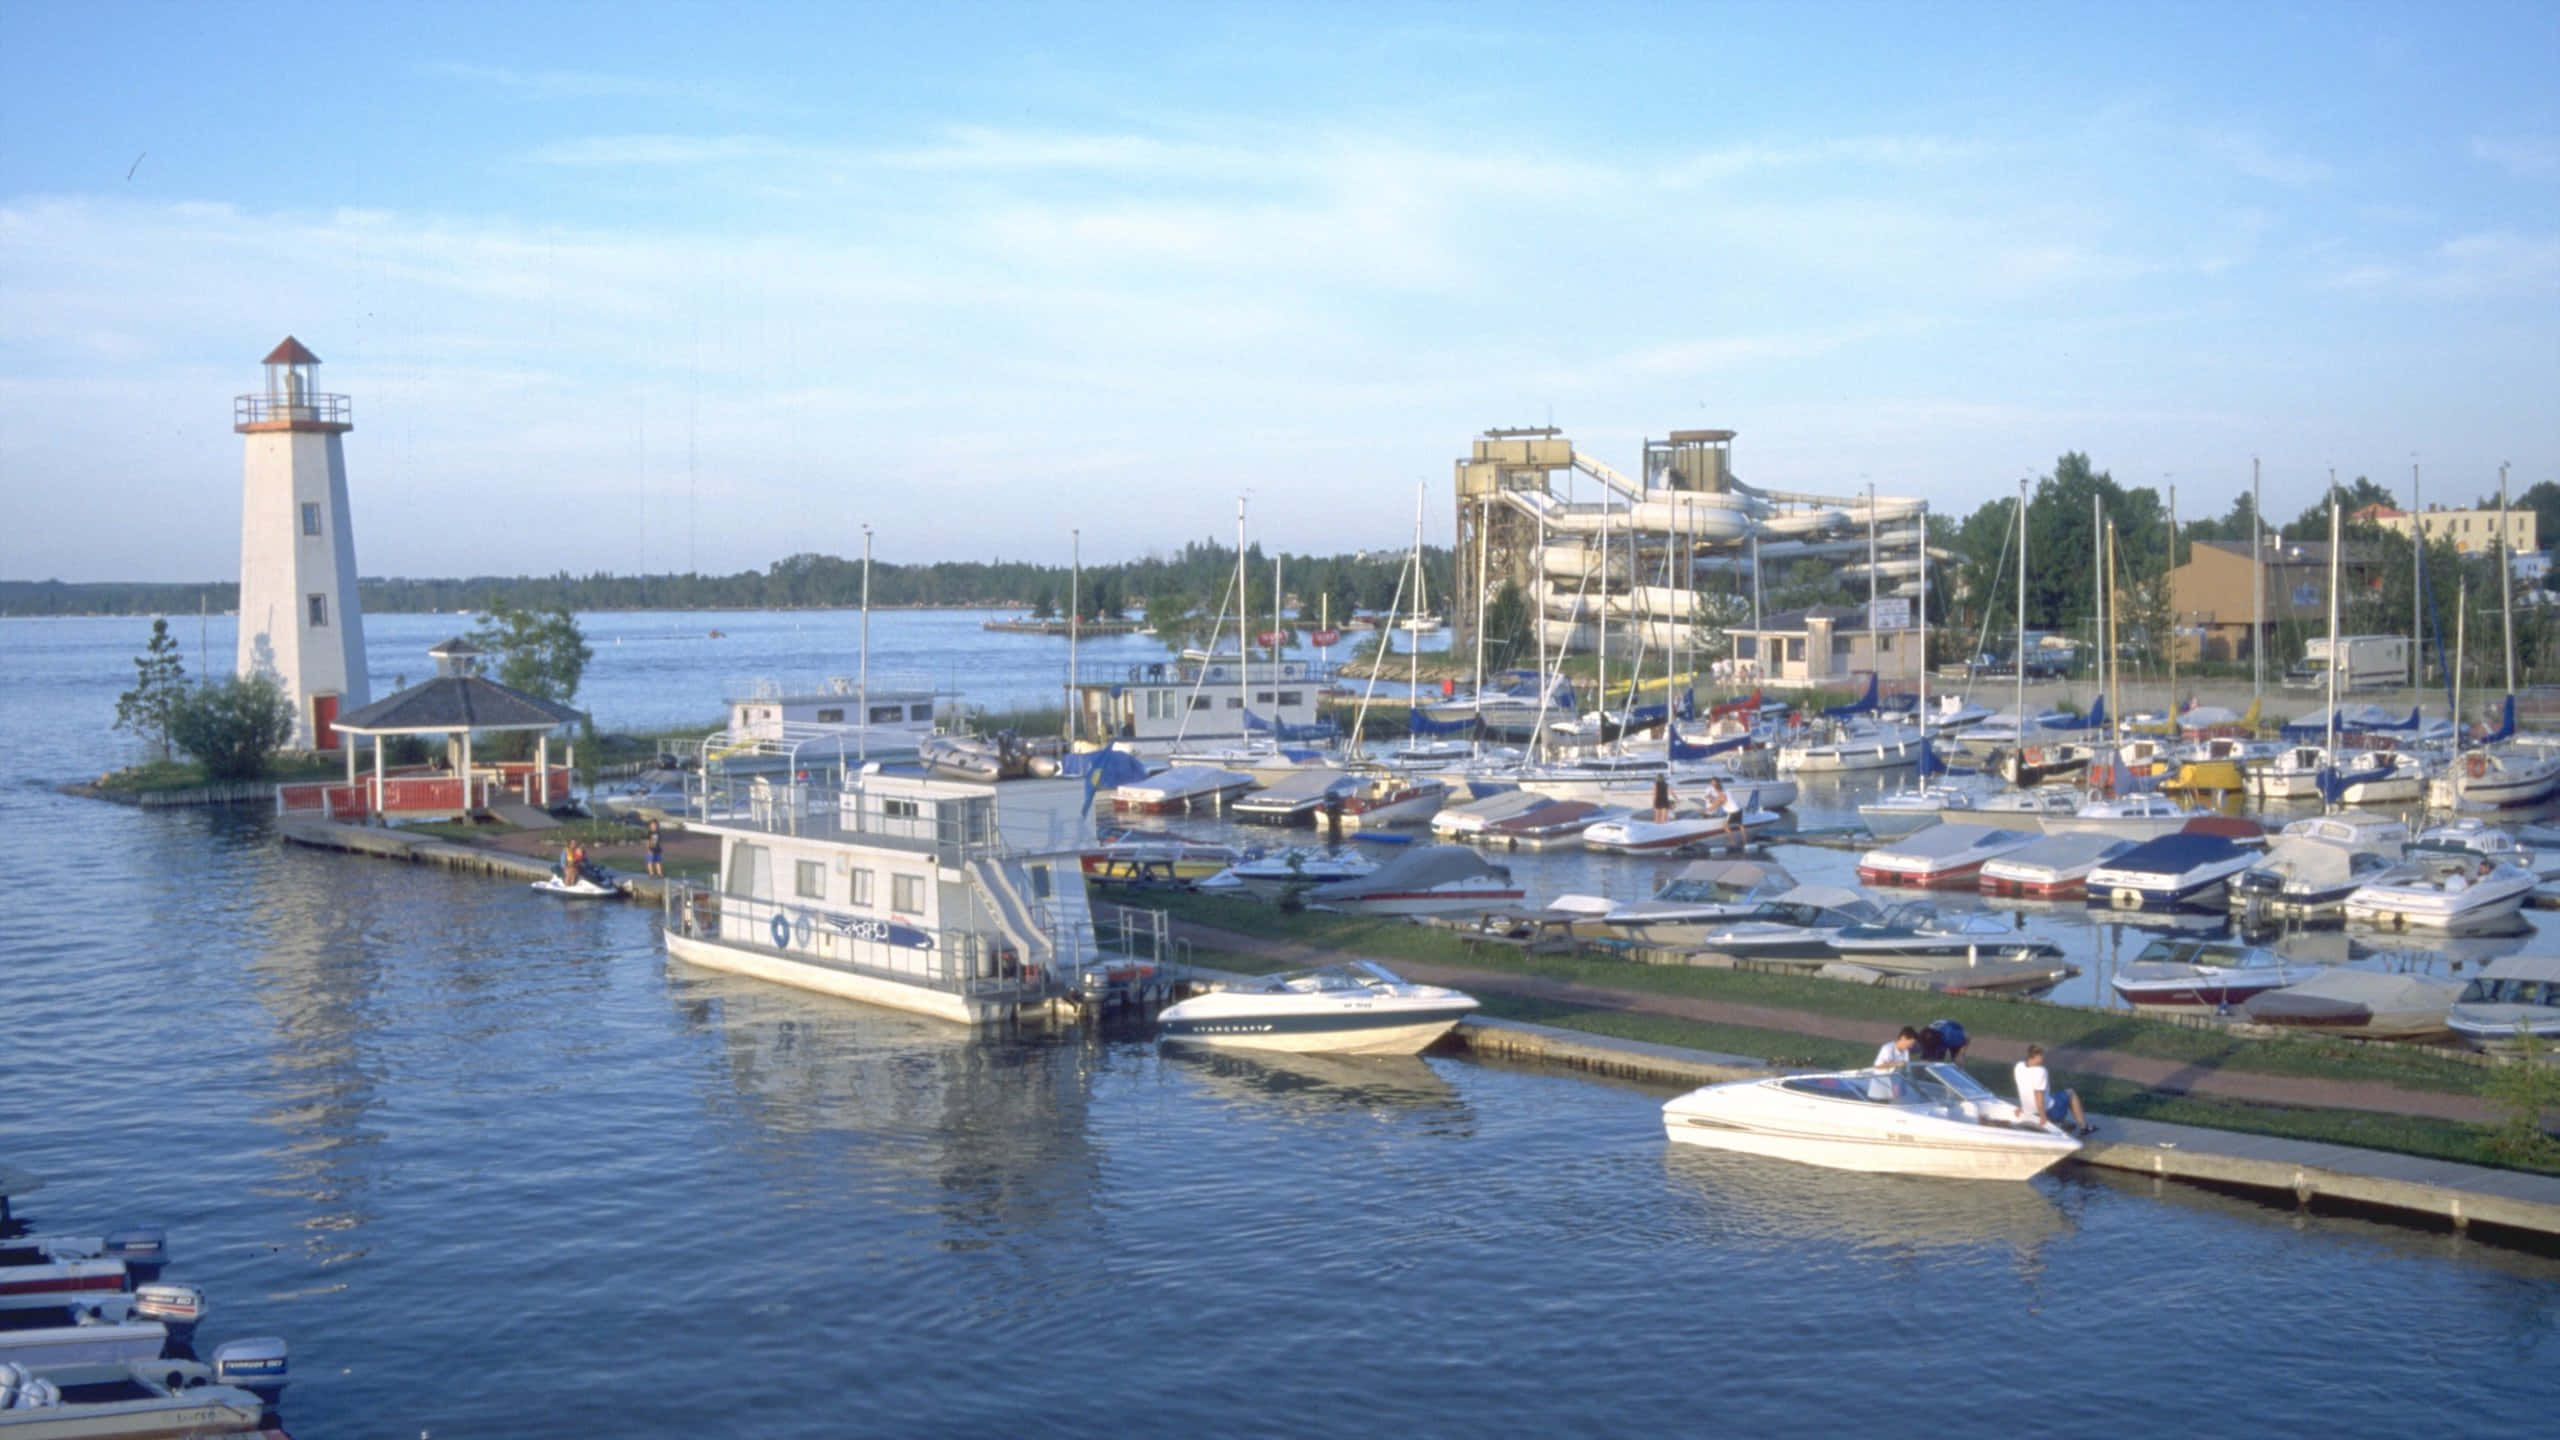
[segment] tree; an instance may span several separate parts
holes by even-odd
[[[1052,590],[1044,584],[1032,596],[1031,614],[1034,619],[1044,621],[1051,619],[1056,615],[1057,609]]]
[[[295,721],[293,704],[272,676],[260,673],[206,683],[184,693],[171,715],[170,734],[177,747],[201,761],[211,781],[253,779],[265,773],[269,759],[291,739]]]
[[[1526,597],[1517,582],[1506,579],[1486,606],[1483,617],[1485,665],[1494,670],[1510,668],[1524,649],[1531,644],[1531,615]]]
[[[187,689],[179,646],[170,633],[166,617],[155,618],[145,651],[136,657],[137,685],[118,697],[114,728],[156,745],[162,762],[171,760],[171,725],[177,709],[185,698]]]
[[[2359,476],[2350,484],[2339,487],[2338,499],[2346,515],[2351,517],[2358,511],[2375,505],[2398,509],[2395,493],[2373,482],[2367,477]],[[2324,494],[2292,521],[2282,527],[2282,537],[2287,540],[2326,542],[2329,524],[2329,497]]]
[[[572,613],[564,607],[541,610],[518,610],[501,603],[486,614],[468,638],[475,644],[499,657],[496,678],[509,687],[563,704],[572,703],[593,653]]]

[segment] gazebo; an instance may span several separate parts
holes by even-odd
[[[555,770],[547,754],[550,731],[585,718],[584,712],[496,682],[477,674],[482,649],[457,636],[429,649],[438,669],[434,678],[337,717],[335,727],[342,735],[372,739],[373,774],[359,781],[356,743],[346,744],[347,776],[344,784],[279,786],[280,811],[317,811],[334,817],[454,814],[469,815],[512,799],[540,811],[567,797],[575,743],[568,748],[568,764]],[[533,732],[538,737],[534,762],[477,766],[473,757],[473,736],[481,732]],[[385,737],[444,737],[447,754],[441,767],[387,769],[383,745]]]

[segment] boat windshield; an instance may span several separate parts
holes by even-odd
[[[2510,978],[2502,979],[2478,978],[2469,982],[2460,997],[2460,1002],[2467,1004],[2505,1004],[2535,1006],[2560,1006],[2560,982]]]
[[[1926,1098],[1957,1102],[1997,1102],[1998,1097],[1961,1068],[1947,1064],[1923,1063],[1909,1067],[1912,1084]]]
[[[1893,1069],[1800,1076],[1784,1080],[1781,1085],[1788,1090],[1828,1099],[1892,1105],[1914,1105],[1926,1103],[1903,1069]]]

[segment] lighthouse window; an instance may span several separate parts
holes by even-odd
[[[301,506],[302,533],[306,536],[316,537],[322,534],[320,508],[317,503],[305,502]]]
[[[314,593],[307,597],[308,622],[311,628],[325,628],[328,623],[327,598],[325,594]]]

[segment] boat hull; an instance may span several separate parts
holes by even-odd
[[[669,932],[665,936],[669,956],[690,964],[883,1007],[971,1025],[990,1023],[1009,1017],[1021,1008],[1024,998],[1019,991],[1000,996],[967,994],[909,983],[782,953],[765,947],[702,939]]]
[[[1193,1019],[1168,1011],[1162,1021],[1162,1037],[1169,1042],[1237,1049],[1308,1053],[1418,1055],[1450,1031],[1476,1007],[1470,1003],[1435,1008],[1331,1015],[1272,1015],[1224,1014]]]
[[[1665,1130],[1671,1142],[1770,1157],[1832,1169],[1964,1179],[2020,1181],[2032,1178],[2074,1151],[2076,1145],[2056,1133],[2047,1145],[1959,1144],[1933,1139],[1925,1143],[1911,1137],[1857,1138],[1756,1124],[1666,1109]]]
[[[1861,883],[1908,888],[1943,889],[1977,888],[1986,858],[1971,858],[1942,868],[1904,867],[1861,864],[1857,873]]]

